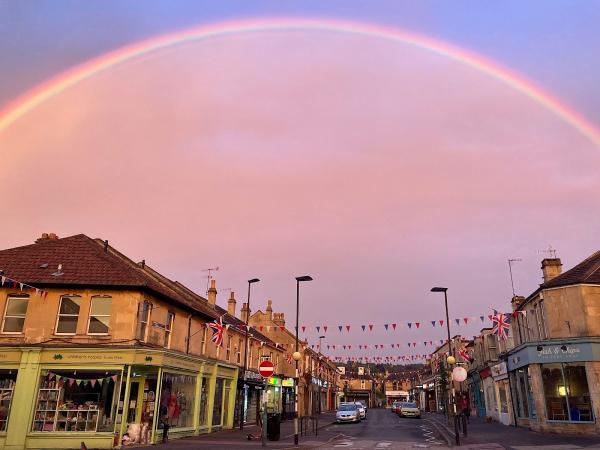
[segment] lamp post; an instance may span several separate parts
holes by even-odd
[[[243,430],[245,418],[245,411],[244,404],[246,385],[247,356],[249,339],[248,338],[248,325],[250,313],[250,297],[251,285],[260,281],[257,277],[252,279],[248,280],[247,308],[246,320],[245,321],[245,341],[244,352],[243,381],[243,385],[242,389],[243,395],[242,401],[240,403],[240,430]]]
[[[299,330],[299,302],[300,282],[311,281],[314,279],[310,276],[306,275],[304,276],[296,277],[297,285],[296,308],[295,344],[295,351],[292,358],[295,360],[295,381],[294,385],[295,389],[294,420],[294,445],[298,445],[298,395],[299,373],[298,362],[301,357],[299,350],[298,332]]]
[[[444,292],[445,309],[446,315],[447,332],[448,356],[446,360],[448,367],[456,363],[456,359],[453,353],[451,342],[449,319],[447,296],[447,292],[448,288],[444,287],[432,287],[431,292]],[[446,409],[449,418],[450,415],[450,403],[452,399],[453,405],[454,424],[455,432],[455,440],[457,445],[460,445],[460,439],[458,427],[455,391],[451,372],[449,378],[452,388],[452,398],[448,398]],[[446,390],[446,396],[448,396],[448,392]]]

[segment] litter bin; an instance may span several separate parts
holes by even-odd
[[[267,413],[267,439],[271,441],[276,441],[280,440],[280,417],[279,413]]]

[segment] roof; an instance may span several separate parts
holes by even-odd
[[[135,288],[153,293],[185,308],[199,313],[208,318],[217,318],[218,314],[210,309],[202,297],[189,295],[175,288],[175,283],[147,266],[139,265],[100,239],[93,239],[83,234],[79,234],[65,238],[42,240],[34,244],[0,251],[0,268],[5,276],[36,287],[89,286],[109,288]]]
[[[600,284],[600,251],[599,250],[569,270],[559,275],[544,283],[540,287],[541,289],[558,287],[576,284]]]

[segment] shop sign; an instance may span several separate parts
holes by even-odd
[[[13,352],[0,352],[0,362],[4,363],[8,363],[12,362],[16,363],[20,362],[21,358],[21,352],[19,351],[15,351]]]
[[[60,352],[45,353],[42,358],[42,362],[54,362],[59,361],[62,363],[92,363],[90,364],[102,363],[121,364],[129,362],[132,359],[121,353],[115,353],[114,351],[110,351],[94,353],[86,353],[80,352],[74,353],[62,351]]]
[[[259,374],[255,372],[248,370],[246,370],[244,374],[244,379],[247,380],[263,381],[264,380],[262,376]]]
[[[279,386],[281,384],[281,380],[279,378],[275,377],[269,377],[267,381],[267,384],[275,386]]]
[[[170,367],[186,369],[193,371],[198,371],[200,367],[200,363],[198,362],[191,361],[184,359],[175,358],[170,356],[165,355],[163,360],[163,364]]]
[[[539,364],[555,362],[575,362],[592,361],[597,360],[600,355],[600,344],[596,343],[585,342],[583,343],[561,343],[549,345],[544,343],[534,343],[509,356],[508,361],[508,369],[513,370],[531,364]]]
[[[285,387],[294,387],[294,379],[292,378],[286,378],[282,380],[282,386]]]
[[[500,363],[495,365],[491,367],[491,369],[492,377],[496,378],[507,375],[507,366],[506,362],[502,362]]]
[[[408,392],[407,391],[397,390],[386,390],[385,393],[385,395],[389,397],[393,397],[408,396]]]

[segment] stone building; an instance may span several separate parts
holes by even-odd
[[[386,375],[383,381],[384,392],[386,400],[386,406],[390,407],[394,401],[407,401],[411,400],[410,393],[413,384],[411,380],[402,373],[391,372]]]
[[[346,368],[345,373],[340,377],[343,384],[343,394],[342,401],[346,402],[357,401],[364,401],[368,407],[376,407],[376,397],[375,393],[376,387],[376,380],[371,374],[368,367],[359,367],[355,368]]]
[[[113,448],[131,426],[143,426],[149,430],[149,442],[157,442],[161,437],[163,423],[170,425],[170,438],[229,428],[233,425],[241,347],[247,334],[235,316],[235,296],[231,294],[228,312],[216,304],[216,287],[212,284],[207,299],[150,268],[144,261],[136,263],[103,241],[80,234],[62,239],[46,234],[34,244],[0,251],[0,310],[3,314],[0,329],[0,449],[47,448],[77,448],[83,440],[89,448]],[[251,329],[250,337],[261,345],[250,365],[254,369],[261,353],[282,353],[270,339]],[[223,347],[213,344],[207,324],[223,325]]]
[[[526,298],[516,296],[513,300],[513,334],[516,346],[507,353],[507,363],[517,424],[539,431],[549,431],[561,433],[600,433],[600,426],[597,420],[600,414],[600,251],[592,255],[565,273],[561,273],[562,265],[559,258],[544,259],[542,263],[543,283]]]

